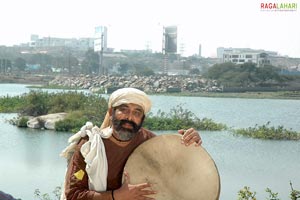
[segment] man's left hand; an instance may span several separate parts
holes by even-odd
[[[182,135],[181,142],[182,140],[182,144],[186,144],[184,145],[188,146],[192,144],[195,143],[195,146],[199,146],[203,143],[202,142],[201,138],[198,132],[193,128],[189,128],[188,130],[183,130],[185,129],[178,130],[178,133]]]

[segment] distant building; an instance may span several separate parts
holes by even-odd
[[[199,53],[198,51],[198,57],[201,58],[202,56],[202,48],[200,43],[199,45],[199,51],[198,49]]]
[[[94,44],[94,51],[99,51],[103,50],[105,53],[107,50],[107,27],[105,26],[98,26],[96,27],[95,28],[95,34],[94,39],[95,37]]]
[[[144,54],[152,53],[152,52],[151,48],[150,50],[143,50],[129,49],[120,49],[121,54],[122,53],[133,54],[137,53]]]
[[[232,54],[249,53],[266,53],[270,56],[274,57],[278,56],[278,53],[273,51],[257,50],[249,48],[230,48],[232,47],[228,48],[221,47],[217,48],[217,57],[221,59],[223,59],[223,55],[226,54]]]
[[[223,62],[231,62],[236,64],[253,63],[257,64],[258,67],[263,66],[270,63],[269,55],[266,53],[253,53],[249,52],[251,53],[224,53],[223,56]]]
[[[94,42],[94,38],[78,38],[80,39],[72,38],[63,38],[47,37],[39,38],[39,36],[37,35],[31,35],[31,39],[29,45],[31,47],[38,47],[36,48],[45,47],[69,47],[78,50],[88,50],[89,48],[93,48]]]
[[[163,37],[164,35],[163,42],[163,49],[164,53],[172,53],[176,54],[177,52],[177,26],[165,26],[167,27],[163,27]]]

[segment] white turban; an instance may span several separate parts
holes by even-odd
[[[112,93],[109,99],[108,106],[109,109],[112,108],[119,106],[123,104],[127,104],[132,103],[141,106],[144,112],[144,113],[148,113],[150,111],[152,103],[148,96],[143,91],[133,88],[121,88],[123,89],[119,89]],[[108,111],[103,122],[100,129],[106,128],[106,127],[110,126],[109,114]]]

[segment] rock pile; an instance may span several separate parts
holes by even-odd
[[[66,77],[58,76],[53,80],[49,82],[49,85],[53,85],[67,87],[73,87],[83,89],[88,89],[92,91],[100,91],[98,90],[106,91],[110,88],[133,87],[141,89],[146,92],[151,93],[179,92],[186,92],[217,91],[221,90],[217,85],[216,81],[209,80],[201,77],[202,76],[157,76],[138,76],[134,75],[130,76],[100,76],[80,75],[82,76],[70,77]]]

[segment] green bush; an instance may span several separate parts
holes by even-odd
[[[46,193],[42,194],[39,189],[36,189],[34,193],[34,198],[38,200],[59,200],[60,199],[61,191],[62,193],[62,188],[59,186],[57,186],[52,192],[52,193],[54,197],[53,199],[52,199],[48,193]]]
[[[299,140],[300,138],[300,133],[298,133],[298,132],[286,129],[282,126],[274,127],[275,126],[270,127],[270,122],[268,122],[264,125],[260,125],[262,126],[255,125],[255,127],[251,127],[244,129],[239,129],[232,131],[237,135],[241,135],[250,137],[254,138],[267,139],[288,140]]]
[[[199,119],[195,114],[190,111],[183,109],[182,105],[177,105],[177,106],[171,109],[170,113],[162,112],[160,109],[155,117],[151,112],[148,116],[147,116],[144,123],[144,127],[153,130],[172,130],[187,129],[192,127],[198,130],[209,130],[213,131],[227,129],[226,125],[218,123],[213,122],[212,120],[207,118]]]
[[[255,198],[256,192],[254,192],[250,191],[250,187],[246,186],[244,186],[244,188],[238,191],[238,200],[256,200],[256,196]],[[290,195],[290,199],[292,200],[296,200],[300,199],[300,191],[294,189],[291,182],[290,183],[291,188]],[[266,200],[280,200],[278,196],[278,193],[273,192],[270,188],[266,188],[265,190],[268,194],[268,198],[267,196]]]
[[[4,113],[17,112],[21,111],[21,108],[24,106],[25,102],[25,97],[23,96],[14,96],[16,97],[5,96],[0,98],[0,112]]]
[[[58,93],[52,94],[50,98],[49,99],[48,105],[49,109],[49,113],[65,112],[69,111],[78,110],[83,110],[84,108],[84,103],[87,99],[86,95],[84,93],[72,92],[61,92],[63,93]]]
[[[87,117],[83,115],[85,114],[84,113],[80,111],[75,111],[69,113],[64,120],[59,121],[55,123],[55,130],[58,131],[76,132],[79,131],[82,126],[85,125],[86,122],[89,121]]]
[[[0,98],[0,111],[20,112],[21,116],[19,119],[20,123],[20,126],[24,127],[27,126],[27,119],[23,116],[37,116],[47,114],[60,112],[64,112],[69,113],[65,120],[61,121],[56,124],[56,130],[61,131],[71,131],[73,132],[77,130],[88,121],[92,122],[96,125],[100,126],[103,120],[107,110],[107,101],[102,97],[98,95],[87,95],[82,92],[69,92],[53,93],[43,92],[39,90],[37,91],[32,91],[25,95],[16,97],[8,97]],[[16,121],[15,125],[19,125]]]
[[[255,199],[256,192],[252,192],[250,191],[250,187],[246,186],[244,186],[244,188],[240,190],[239,189],[238,196],[238,200],[256,200],[256,197]]]
[[[21,114],[23,115],[34,116],[38,116],[43,115],[48,113],[49,108],[48,103],[50,95],[46,92],[36,91],[30,91],[30,93],[25,96],[25,103],[22,107]]]
[[[25,116],[24,116],[20,118],[19,119],[17,123],[17,126],[20,127],[27,127],[27,123],[29,120],[29,118]]]

